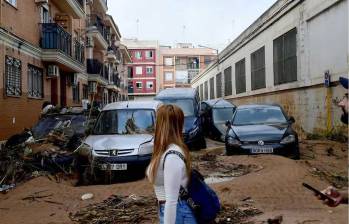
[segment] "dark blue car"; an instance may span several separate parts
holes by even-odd
[[[237,108],[231,121],[227,122],[228,129],[225,138],[226,152],[228,155],[235,154],[275,154],[290,157],[298,160],[300,156],[298,138],[297,133],[293,130],[292,125],[295,121],[293,117],[288,117],[279,105],[244,105]]]
[[[174,104],[178,106],[183,110],[185,118],[184,125],[183,136],[184,134],[184,140],[186,144],[191,150],[195,149],[199,149],[206,148],[206,142],[204,136],[202,125],[199,113],[200,109],[200,100],[198,92],[194,89],[190,88],[171,88],[160,91],[154,100],[158,100],[166,104]]]

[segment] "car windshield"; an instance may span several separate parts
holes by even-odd
[[[37,124],[32,128],[32,130],[34,137],[38,139],[43,138],[51,131],[56,128],[58,128],[64,123],[62,122],[70,121],[69,126],[74,132],[74,134],[78,134],[83,135],[85,131],[85,127],[86,117],[83,115],[78,114],[76,115],[51,115],[43,118],[39,120]]]
[[[181,108],[184,114],[184,116],[194,116],[195,112],[193,100],[189,99],[163,99],[165,100],[160,100],[165,104],[172,104],[176,105]]]
[[[234,125],[238,126],[239,125],[252,125],[265,124],[282,123],[286,123],[287,121],[285,117],[280,108],[274,107],[270,107],[268,108],[265,107],[261,108],[250,108],[238,109],[234,117],[233,124]]]
[[[122,110],[117,110],[103,111],[98,119],[98,120],[94,129],[93,134],[99,135],[118,134],[123,134],[121,135],[130,134],[150,134],[154,132],[154,128],[155,114],[154,110],[146,109],[120,109]]]
[[[234,112],[234,108],[214,108],[213,111],[213,119],[215,123],[220,122],[226,122],[227,120],[231,120]]]

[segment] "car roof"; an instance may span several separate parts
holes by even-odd
[[[281,106],[277,104],[251,104],[247,105],[242,105],[238,106],[237,110],[238,109],[242,109],[257,108],[273,108],[273,107],[275,108],[276,107],[281,109]]]
[[[158,101],[153,100],[151,101],[125,101],[112,103],[108,104],[104,107],[102,111],[110,110],[125,109],[152,109],[157,110],[157,109],[162,103]]]
[[[195,98],[197,93],[196,94],[196,89],[190,88],[166,88],[168,89],[161,90],[157,95],[155,98],[155,99],[159,99],[176,98]]]
[[[202,103],[205,103],[211,107],[216,108],[225,108],[229,107],[227,108],[233,107],[235,108],[236,106],[228,101],[223,99],[211,99],[213,100],[202,101]]]

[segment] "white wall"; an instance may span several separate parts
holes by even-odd
[[[226,60],[220,63],[219,70],[215,67],[209,71],[201,73],[192,83],[192,87],[194,88],[222,71],[223,80],[224,78],[223,72],[226,67],[232,66],[232,75],[233,95],[226,97],[231,99],[239,97],[248,96],[275,91],[314,85],[323,83],[324,71],[329,70],[332,75],[332,80],[337,81],[340,75],[348,74],[348,0],[307,0],[300,4],[284,15],[277,21],[233,54]],[[273,40],[295,27],[297,28],[297,82],[288,83],[274,86],[273,59]],[[265,45],[266,81],[266,89],[251,91],[251,67],[250,54],[257,50]],[[246,82],[246,93],[235,95],[235,63],[244,58],[245,58]]]

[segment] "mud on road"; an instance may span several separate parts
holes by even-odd
[[[198,168],[206,177],[223,178],[211,185],[219,195],[223,207],[222,212],[215,223],[268,223],[267,219],[274,219],[275,223],[282,221],[282,223],[313,223],[336,224],[347,223],[348,218],[347,205],[340,206],[336,208],[329,208],[323,205],[307,190],[300,185],[305,182],[317,188],[321,189],[331,184],[343,189],[347,189],[347,144],[328,141],[303,141],[301,145],[301,160],[297,161],[282,157],[270,155],[246,156],[223,156],[224,152],[218,143],[213,149],[193,153],[193,166]],[[1,223],[24,223],[29,224],[56,223],[157,223],[157,210],[153,191],[151,185],[144,179],[123,183],[118,183],[110,185],[101,185],[77,187],[72,186],[70,182],[63,179],[59,182],[43,177],[37,177],[17,187],[5,195],[0,195],[0,211]],[[85,201],[81,200],[81,196],[86,193],[93,193],[93,198]],[[46,196],[41,198],[36,196]]]

